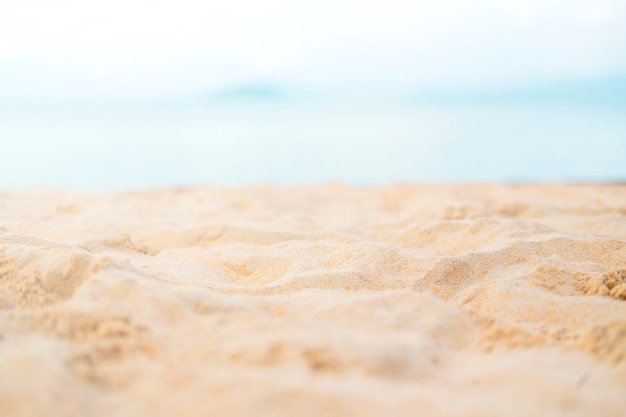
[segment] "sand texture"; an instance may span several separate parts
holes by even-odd
[[[331,184],[317,187],[278,188],[266,186],[241,189],[200,188],[108,193],[87,193],[47,190],[0,192],[0,416],[606,416],[626,416],[626,185],[557,185],[523,186],[473,185],[392,186],[360,189]]]

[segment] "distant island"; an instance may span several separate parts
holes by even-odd
[[[210,95],[210,98],[215,101],[247,101],[251,100],[258,101],[278,101],[286,99],[288,95],[285,89],[276,86],[271,84],[247,84],[220,90]]]
[[[476,90],[460,91],[456,90],[444,91],[425,91],[419,92],[413,96],[417,102],[440,102],[444,103],[455,102],[481,103],[498,102],[547,102],[584,103],[626,103],[626,76],[621,74],[601,78],[577,80],[555,83],[540,83],[523,87],[492,91]]]

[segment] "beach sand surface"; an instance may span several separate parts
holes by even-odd
[[[304,187],[188,188],[96,193],[43,189],[0,192],[0,415],[5,416],[523,416],[624,416],[626,412],[626,185],[571,185],[422,185],[396,184],[383,187],[353,188],[338,184]]]

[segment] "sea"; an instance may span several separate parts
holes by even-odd
[[[262,184],[299,185],[339,182],[355,186],[375,186],[398,182],[436,183],[441,182],[613,182],[626,180],[626,103],[488,102],[484,103],[304,102],[279,101],[273,102],[238,101],[221,103],[95,106],[0,106],[0,189],[44,187],[96,190],[191,186],[242,186]]]

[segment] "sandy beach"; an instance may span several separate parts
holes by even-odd
[[[459,416],[624,416],[626,404],[626,185],[393,185],[366,189],[330,184],[316,187],[189,188],[99,193],[40,189],[0,192],[0,416]]]

